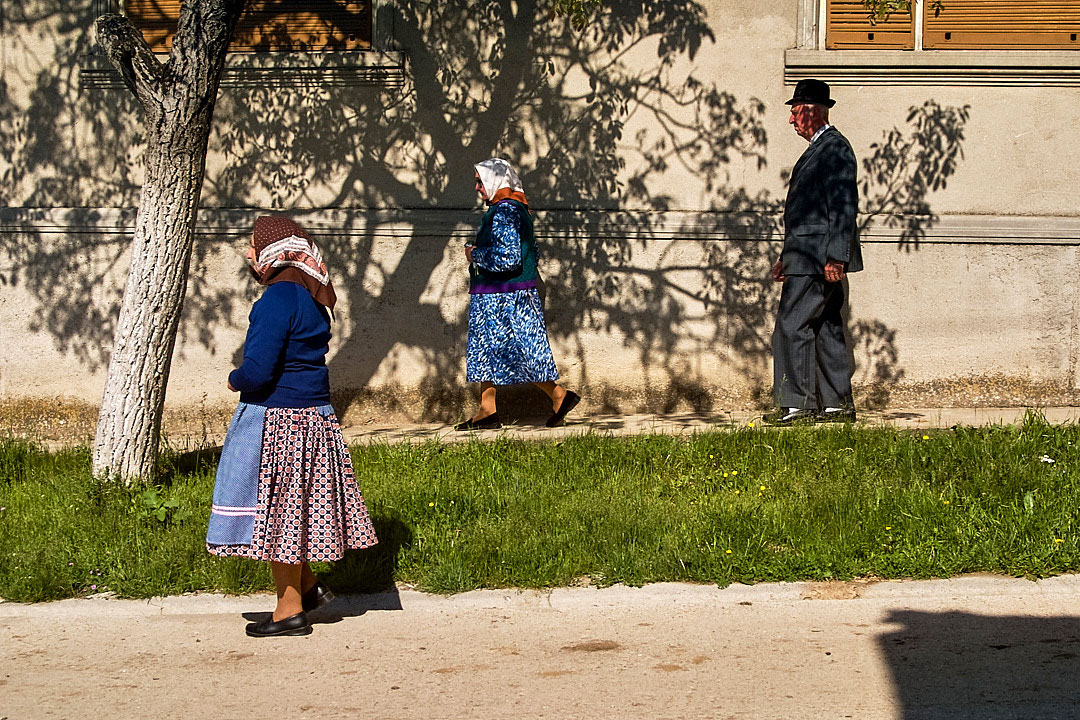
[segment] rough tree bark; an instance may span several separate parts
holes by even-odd
[[[244,0],[186,0],[181,7],[178,29],[168,61],[159,63],[140,33],[125,16],[110,14],[97,19],[98,40],[144,110],[148,142],[144,153],[145,175],[133,242],[131,263],[122,304],[93,447],[94,474],[131,480],[152,475],[160,436],[160,424],[175,339],[184,298],[196,216],[203,180],[210,127],[228,43],[243,8]]]

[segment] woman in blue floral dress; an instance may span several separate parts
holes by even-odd
[[[537,250],[531,212],[518,175],[506,160],[494,158],[475,165],[476,190],[489,207],[481,223],[475,242],[466,246],[465,251],[470,267],[470,303],[467,354],[467,382],[480,382],[480,408],[470,419],[455,426],[457,430],[488,429],[502,427],[496,404],[497,386],[531,382],[547,394],[552,403],[552,414],[545,424],[550,428],[562,424],[566,415],[580,402],[580,396],[555,383],[559,376],[548,341],[543,311],[538,292]]]

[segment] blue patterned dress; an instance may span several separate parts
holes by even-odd
[[[490,381],[497,386],[532,382],[556,381],[559,376],[549,345],[542,305],[536,287],[518,290],[470,295],[466,378],[468,382]],[[498,203],[492,221],[492,235],[495,241],[488,247],[473,249],[473,262],[479,267],[492,272],[508,272],[522,263],[519,210],[512,203]]]

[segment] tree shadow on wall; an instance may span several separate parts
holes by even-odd
[[[363,389],[376,374],[394,374],[407,363],[425,368],[421,381],[427,418],[453,419],[472,403],[460,381],[465,346],[465,266],[461,250],[481,215],[472,187],[473,163],[495,155],[509,157],[518,167],[538,218],[538,234],[543,251],[548,326],[552,337],[575,349],[576,358],[559,357],[560,364],[576,363],[579,384],[590,384],[583,333],[598,330],[620,337],[658,378],[649,385],[708,402],[685,375],[695,351],[685,343],[689,322],[713,322],[687,316],[689,301],[652,243],[680,239],[656,212],[669,209],[673,199],[653,188],[671,163],[679,163],[710,189],[727,183],[726,165],[735,160],[763,167],[766,142],[761,102],[747,102],[675,72],[675,66],[713,38],[697,3],[635,2],[618,4],[580,34],[551,19],[543,2],[485,3],[469,12],[441,3],[400,2],[391,7],[393,36],[409,59],[410,76],[404,90],[309,88],[237,90],[222,94],[217,145],[230,158],[228,169],[211,181],[208,203],[248,205],[266,193],[281,205],[408,208],[412,222],[400,226],[391,262],[381,247],[398,218],[359,213],[342,218],[348,226],[326,231],[320,240],[348,294],[352,321],[330,367],[339,384]],[[649,48],[657,61],[630,65],[624,56]],[[702,258],[683,247],[689,273],[703,274]]]
[[[891,673],[901,707],[899,716],[905,720],[936,720],[940,718],[968,718],[982,720],[1012,720],[1016,718],[1064,719],[1076,717],[1080,696],[1080,617],[987,616],[964,612],[929,612],[901,610],[893,612],[886,621],[900,627],[878,638],[880,649]]]
[[[0,287],[26,289],[37,302],[26,311],[30,331],[50,334],[57,351],[75,357],[81,366],[93,372],[108,364],[128,263],[127,257],[142,181],[142,147],[145,137],[139,105],[127,90],[89,87],[80,80],[86,59],[95,56],[93,3],[71,3],[60,0],[30,0],[20,3],[5,3],[2,9],[6,48],[0,87],[0,225],[0,250],[6,257],[6,272],[0,272]],[[212,287],[199,272],[190,275],[185,315],[198,321],[182,323],[182,337],[213,348],[215,328],[224,326],[237,308],[237,288]],[[213,245],[196,243],[192,267],[205,265]]]
[[[472,188],[473,163],[497,154],[515,161],[539,219],[549,334],[572,355],[559,358],[613,410],[691,408],[710,411],[718,394],[702,365],[716,356],[760,386],[767,382],[772,314],[778,289],[766,276],[778,250],[780,199],[736,184],[732,178],[766,171],[765,105],[753,98],[741,99],[695,76],[688,62],[713,36],[700,2],[639,0],[613,4],[581,33],[550,17],[545,2],[485,2],[463,11],[457,4],[403,0],[382,6],[380,19],[409,60],[405,87],[264,84],[221,89],[202,204],[209,209],[264,206],[288,211],[315,233],[347,304],[335,331],[339,341],[330,369],[344,405],[361,399],[374,378],[420,372],[424,419],[453,419],[472,404],[462,381],[466,328],[465,265],[461,249],[481,215]],[[136,205],[140,181],[140,113],[125,89],[81,88],[76,73],[79,58],[92,52],[92,17],[55,2],[36,0],[10,12],[7,23],[28,30],[13,56],[37,58],[5,69],[33,88],[28,104],[0,95],[0,148],[12,178],[2,191],[8,207],[129,208]],[[56,346],[92,370],[106,362],[114,330],[130,212],[72,211],[50,232],[26,210],[8,210],[31,228],[2,240],[11,262],[2,282],[25,285],[36,299],[32,327],[52,333]],[[911,131],[888,134],[865,166],[863,196],[875,199],[869,213],[891,222],[892,213],[928,209],[927,196],[954,170],[965,116],[945,107],[936,126],[913,108]],[[224,238],[204,226],[193,259],[180,340],[215,349],[215,338],[252,298],[240,261],[243,230]],[[651,389],[641,398],[624,398],[592,381],[584,337],[608,333],[636,356]],[[857,344],[879,349],[877,366],[897,361],[890,329],[872,323],[851,329]],[[213,285],[206,268],[235,261],[236,285]],[[57,44],[34,45],[28,32],[48,26]],[[680,177],[678,191],[694,193],[689,199],[674,196],[669,177]],[[230,228],[250,226],[252,213],[244,211]],[[311,60],[319,67],[341,63],[328,54]],[[235,62],[253,67],[264,60],[254,56]],[[708,213],[678,211],[705,204]],[[902,180],[925,175],[921,185]]]
[[[898,249],[905,252],[916,250],[939,219],[932,211],[929,199],[931,193],[945,188],[963,156],[963,139],[971,107],[940,106],[935,100],[927,100],[920,106],[911,106],[906,117],[907,129],[894,127],[883,132],[883,140],[871,146],[871,154],[862,159],[859,185],[862,216],[857,229],[864,245],[876,242],[895,242]],[[891,389],[905,377],[896,342],[896,332],[879,320],[866,318],[851,322],[849,306],[846,310],[846,330],[855,370],[853,382],[863,393],[860,404],[871,409],[886,407],[890,398]]]
[[[910,128],[907,132],[895,127],[883,133],[883,140],[871,146],[872,154],[862,160],[860,194],[864,215],[859,228],[861,235],[865,238],[872,233],[876,224],[880,223],[898,234],[898,248],[907,252],[918,250],[928,231],[938,220],[929,203],[929,196],[932,192],[945,189],[963,155],[964,130],[970,114],[970,106],[955,107],[939,105],[935,100],[927,100],[923,105],[910,107],[906,121]]]

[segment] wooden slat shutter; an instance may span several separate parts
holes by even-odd
[[[913,15],[908,11],[893,13],[888,19],[871,23],[868,11],[861,0],[828,0],[826,30],[826,48],[831,49],[852,49],[856,48],[885,49],[913,49],[915,44]]]
[[[366,49],[371,47],[371,0],[297,0],[290,2],[279,0],[248,0],[246,8],[238,23],[229,50],[235,52],[345,50]],[[180,0],[125,0],[125,12],[142,31],[153,49],[163,51],[170,47],[179,16]]]
[[[167,50],[171,45],[171,37],[175,34],[180,4],[179,0],[125,0],[124,7],[125,13],[142,32],[149,45],[156,51]]]
[[[937,13],[927,2],[924,19],[924,47],[928,49],[1080,49],[1080,0],[944,0],[942,9]]]

